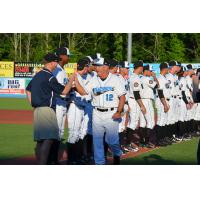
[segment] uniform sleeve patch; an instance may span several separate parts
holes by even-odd
[[[166,82],[165,86],[168,90],[169,88],[169,84],[167,83]]]
[[[153,84],[153,80],[149,80],[149,84]]]
[[[134,84],[134,87],[138,87],[139,85],[136,81]]]

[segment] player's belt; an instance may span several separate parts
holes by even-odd
[[[179,97],[180,101],[182,98],[183,97]]]
[[[62,100],[65,101],[69,98],[64,97],[66,98],[60,97],[58,97]]]
[[[170,99],[168,98],[165,99],[168,101],[170,101]]]
[[[101,112],[105,112],[112,111],[115,109],[113,108],[104,109],[98,108],[94,108],[97,110]]]
[[[172,95],[173,99],[174,98],[178,97],[176,95]]]

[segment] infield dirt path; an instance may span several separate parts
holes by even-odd
[[[0,110],[0,124],[32,124],[33,118],[33,114],[32,110]]]

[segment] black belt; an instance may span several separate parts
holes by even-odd
[[[103,109],[97,108],[95,109],[101,112],[105,112],[112,111],[115,109],[113,108],[107,109]]]
[[[170,101],[170,99],[168,98],[165,100]]]
[[[176,98],[176,96],[173,96],[171,97]]]
[[[66,101],[68,98],[59,97],[61,100]]]
[[[183,97],[179,97],[180,101],[182,98]]]

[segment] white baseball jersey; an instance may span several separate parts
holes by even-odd
[[[140,95],[142,99],[154,99],[154,95],[153,90],[157,84],[154,80],[151,79],[151,77],[143,76],[141,78],[142,85],[143,85]]]
[[[186,91],[187,89],[187,83],[185,77],[181,77],[179,82],[179,84],[180,82],[179,87],[181,91]]]
[[[121,75],[119,74],[117,75],[121,83],[122,84],[123,84],[126,91],[126,102],[128,100],[129,96],[129,89],[130,91],[129,87],[129,83],[128,79],[126,79]]]
[[[194,98],[192,98],[192,94],[191,94],[193,90],[193,85],[192,78],[190,76],[186,76],[185,78],[186,82],[186,95],[189,101],[190,101]]]
[[[77,91],[73,90],[70,95],[70,99],[78,106],[86,106],[84,105],[88,102],[87,101],[91,99],[90,95],[83,95],[85,96],[80,95]],[[77,72],[77,77],[80,85],[86,90],[84,80],[80,74],[78,73]]]
[[[92,95],[92,104],[94,107],[105,108],[117,108],[118,106],[119,101],[119,97],[126,94],[125,88],[124,87],[119,80],[119,79],[117,76],[110,73],[109,73],[108,77],[104,80],[101,80],[98,76],[94,76],[85,87],[87,92]]]
[[[187,88],[192,92],[193,90],[193,83],[192,79],[189,75],[185,77],[186,79]]]
[[[81,77],[83,79],[79,80],[79,82],[82,81],[82,85],[84,85],[84,87],[89,84],[89,83],[91,80],[93,76],[90,76],[92,75],[88,73],[86,74]],[[83,98],[84,99],[88,101],[92,100],[91,99],[91,94],[87,94],[89,95],[84,95]]]
[[[135,98],[134,95],[134,91],[139,91],[141,92],[143,87],[140,77],[140,76],[134,73],[130,76],[130,92],[129,96],[130,95],[129,97]]]
[[[178,81],[178,76],[176,75],[174,75],[170,73],[169,73],[165,75],[167,76],[166,77],[169,83],[169,86],[171,90],[171,95],[174,96],[178,95],[179,86]]]
[[[168,99],[171,97],[170,83],[169,82],[166,77],[160,74],[159,75],[157,78],[158,82],[159,82],[159,86],[158,90],[161,89],[159,90],[163,90],[164,97]]]
[[[64,86],[68,83],[68,80],[67,75],[64,69],[58,64],[55,70],[52,72],[53,74],[56,78],[58,82]],[[59,95],[63,98],[67,97],[64,95],[63,95]]]

